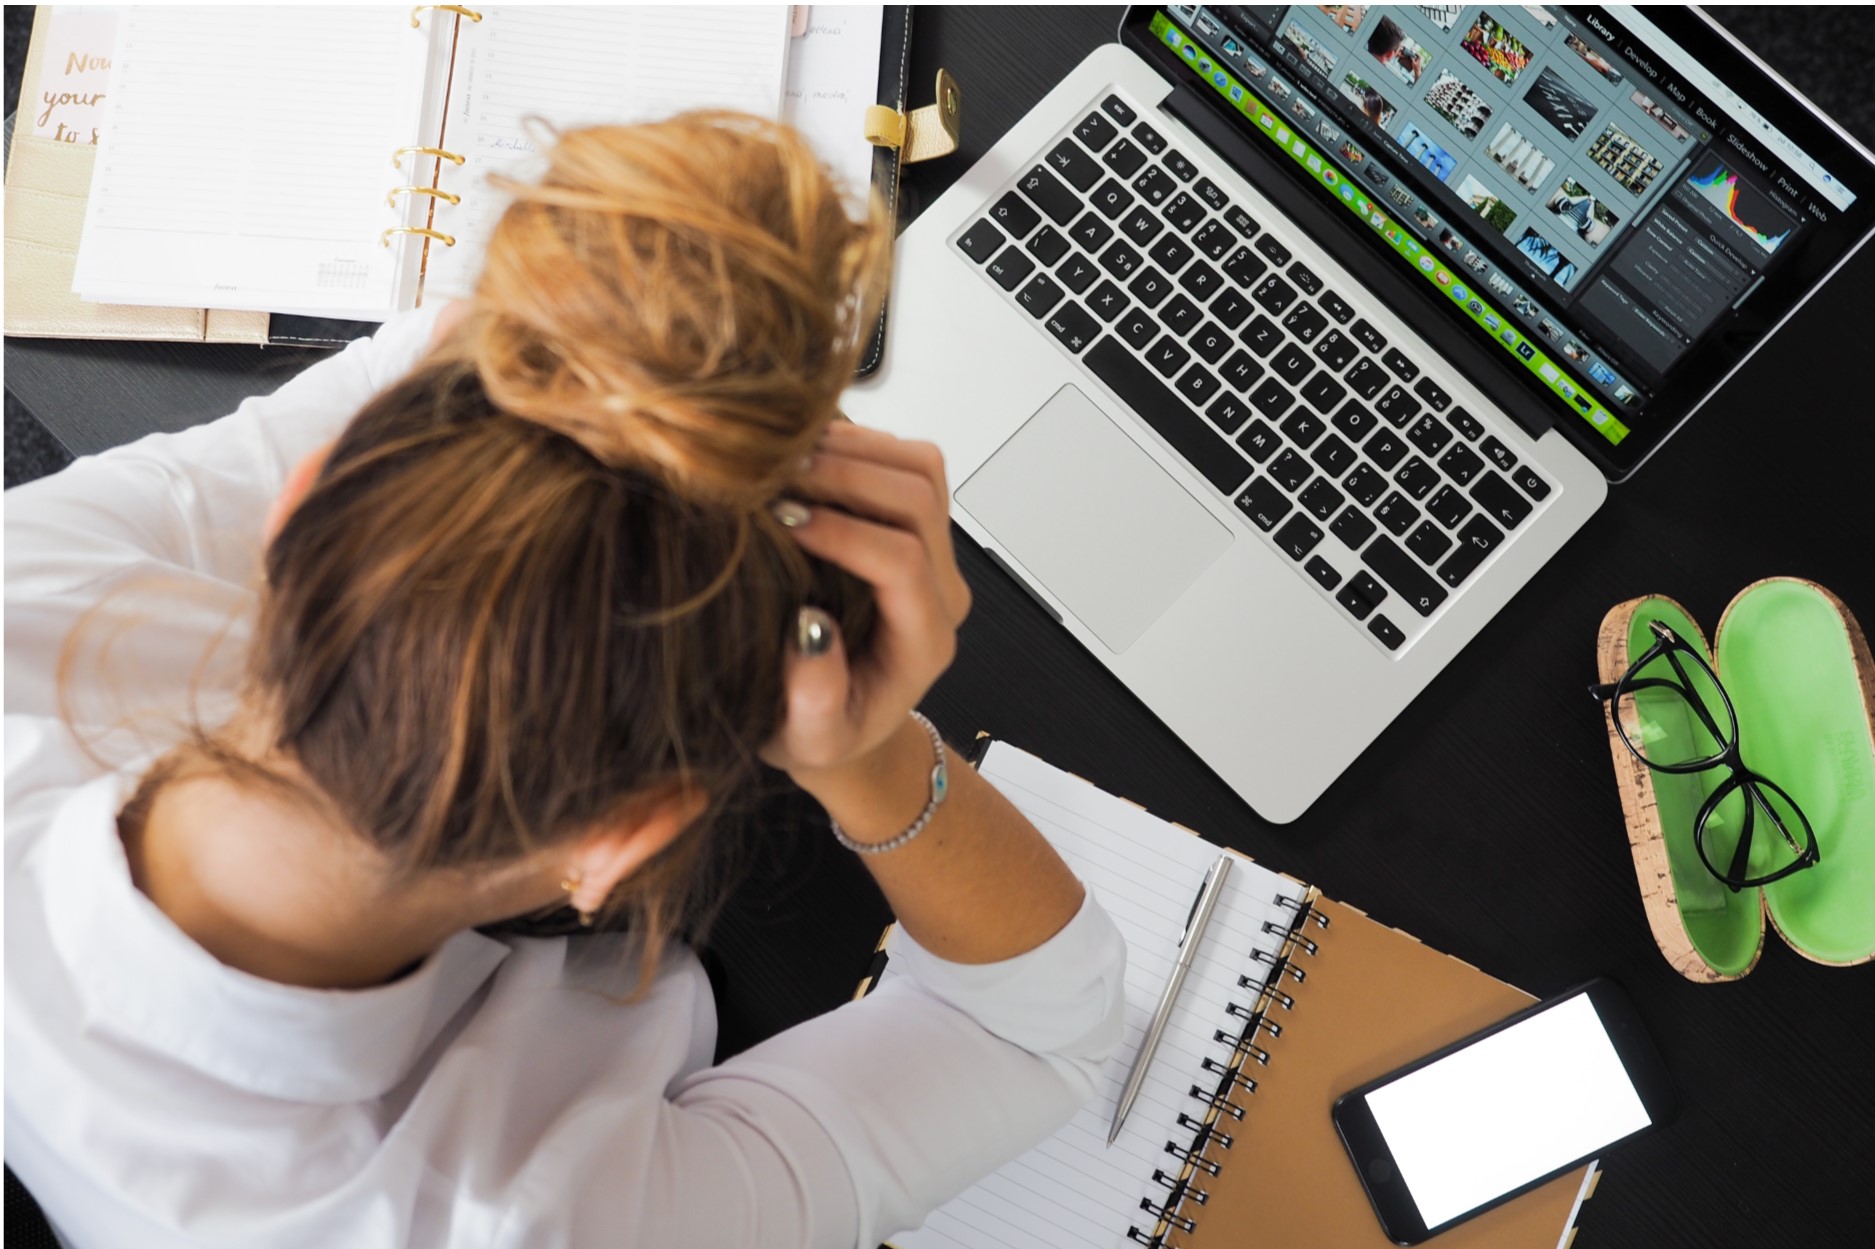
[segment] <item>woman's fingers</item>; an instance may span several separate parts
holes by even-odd
[[[875,513],[902,523],[905,512],[916,512],[919,518],[913,525],[925,539],[948,618],[953,626],[961,624],[971,606],[970,590],[957,567],[950,533],[948,481],[942,455],[932,443],[900,439],[878,430],[839,421],[829,427],[807,479],[812,480],[824,461],[839,461],[838,471],[859,476],[854,461],[877,466],[879,470],[912,474],[926,482],[925,489],[886,501],[896,511]],[[891,479],[903,484],[904,478]]]
[[[781,731],[761,750],[764,760],[775,767],[822,766],[843,758],[851,751],[856,729],[850,714],[851,677],[843,642],[836,623],[823,610],[804,608],[797,626],[797,635],[790,640],[784,670],[785,710]]]

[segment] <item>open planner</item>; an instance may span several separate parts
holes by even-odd
[[[125,7],[120,20],[113,84],[73,285],[87,299],[114,303],[256,310],[379,320],[430,295],[462,296],[473,286],[484,246],[506,200],[486,184],[490,175],[526,176],[544,136],[530,116],[559,127],[639,121],[692,108],[719,107],[779,116],[788,60],[789,7],[762,5],[667,8],[515,6]]]
[[[1322,1245],[1348,1249],[1388,1244],[1329,1118],[1335,1097],[1528,1005],[1529,996],[1246,858],[1236,860],[1125,1128],[1110,1148],[1105,1144],[1117,1097],[1170,970],[1194,898],[1220,848],[1005,743],[990,743],[977,766],[1043,832],[1117,922],[1127,941],[1127,1045],[1109,1064],[1103,1089],[1062,1131],[934,1212],[923,1228],[891,1238],[895,1249],[1104,1249]],[[1592,1190],[1597,1168],[1591,1164],[1438,1236],[1450,1249],[1547,1249],[1569,1245],[1578,1207]]]

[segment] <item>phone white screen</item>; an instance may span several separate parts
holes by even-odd
[[[1648,1125],[1650,1118],[1590,998],[1583,993],[1367,1094],[1366,1101],[1425,1225],[1432,1228]]]

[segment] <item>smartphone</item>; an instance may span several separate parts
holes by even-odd
[[[1528,1009],[1336,1099],[1332,1118],[1382,1225],[1394,1244],[1414,1245],[1571,1170],[1607,1149],[1670,1121],[1676,1104],[1669,1077],[1630,1000],[1613,981],[1600,978]]]

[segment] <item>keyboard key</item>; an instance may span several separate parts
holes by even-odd
[[[1420,517],[1420,511],[1398,491],[1391,491],[1374,510],[1374,518],[1390,532],[1397,536],[1405,534]]]
[[[1128,285],[1129,290],[1146,308],[1155,307],[1171,293],[1172,287],[1169,279],[1149,264],[1139,272]]]
[[[1347,476],[1342,483],[1354,500],[1363,506],[1371,506],[1387,487],[1386,478],[1370,464],[1361,463]]]
[[[1312,453],[1311,458],[1328,476],[1339,477],[1359,459],[1353,448],[1339,436],[1330,433]]]
[[[1110,323],[1128,308],[1130,301],[1112,281],[1103,279],[1088,300],[1088,305],[1095,315]]]
[[[1318,555],[1308,560],[1304,570],[1325,589],[1332,590],[1342,581],[1342,575]]]
[[[1051,226],[1045,226],[1032,236],[1024,246],[1045,265],[1051,266],[1069,251],[1070,245],[1067,239]]]
[[[1165,166],[1181,181],[1190,183],[1197,175],[1199,170],[1184,155],[1174,149],[1166,153],[1162,159]]]
[[[1424,521],[1406,540],[1405,546],[1426,565],[1433,565],[1452,545],[1452,539],[1430,521]]]
[[[1239,246],[1223,265],[1224,274],[1229,277],[1240,287],[1248,287],[1267,271],[1267,264],[1258,257],[1247,247]]]
[[[1323,535],[1322,530],[1304,516],[1298,515],[1289,520],[1275,535],[1276,545],[1293,559],[1301,562],[1320,541]]]
[[[1384,615],[1376,614],[1368,624],[1368,630],[1390,650],[1396,650],[1404,641],[1404,633]]]
[[[1233,207],[1225,212],[1225,220],[1243,237],[1247,239],[1252,237],[1260,231],[1260,225],[1240,207]]]
[[[1160,220],[1143,206],[1134,208],[1120,225],[1120,231],[1137,246],[1143,247],[1147,245],[1163,231],[1164,227]]]
[[[1160,330],[1157,322],[1142,309],[1135,308],[1122,316],[1114,329],[1123,340],[1136,349],[1142,350],[1159,335]]]
[[[1450,396],[1428,376],[1420,379],[1414,387],[1415,393],[1421,398],[1436,412],[1444,412],[1451,403]]]
[[[1163,335],[1144,353],[1146,361],[1163,377],[1170,378],[1190,360],[1190,353],[1170,335]]]
[[[1281,332],[1275,324],[1262,315],[1258,315],[1245,329],[1240,336],[1241,341],[1259,356],[1266,357],[1279,345],[1284,341]]]
[[[1416,500],[1424,499],[1433,489],[1442,483],[1438,473],[1429,463],[1417,456],[1413,456],[1394,474],[1394,480],[1401,490]]]
[[[1279,418],[1294,404],[1294,397],[1273,377],[1265,380],[1250,396],[1252,404],[1260,411],[1272,418]]]
[[[1264,463],[1281,444],[1280,437],[1272,427],[1259,419],[1252,422],[1237,439],[1237,444],[1259,464]]]
[[[1450,422],[1465,439],[1475,442],[1484,433],[1484,426],[1464,409],[1458,408],[1453,410],[1449,418]]]
[[[1517,492],[1499,475],[1487,470],[1471,488],[1470,493],[1484,513],[1491,516],[1507,529],[1515,527],[1530,515],[1533,507],[1526,498]]]
[[[1234,433],[1249,415],[1251,410],[1245,400],[1226,391],[1218,396],[1207,410],[1207,416],[1226,434]]]
[[[1133,137],[1148,151],[1157,154],[1164,151],[1167,145],[1165,139],[1155,130],[1147,124],[1142,122],[1132,128]]]
[[[1102,103],[1102,108],[1122,126],[1131,125],[1136,119],[1136,114],[1125,102],[1115,95],[1109,95]]]
[[[1233,352],[1223,365],[1221,372],[1224,381],[1241,393],[1245,393],[1263,375],[1264,367],[1242,349]]]
[[[1168,202],[1162,211],[1166,219],[1181,233],[1189,233],[1206,215],[1202,203],[1188,193],[1181,191]]]
[[[1271,367],[1279,376],[1292,385],[1298,384],[1314,370],[1314,362],[1307,352],[1294,343],[1286,343],[1270,361]]]
[[[1012,191],[1003,195],[990,210],[990,217],[1013,237],[1021,238],[1040,223],[1040,215],[1026,202]]]
[[[977,263],[982,264],[995,254],[1004,241],[1004,234],[989,219],[980,219],[958,239],[958,248]]]
[[[1308,485],[1299,497],[1302,507],[1320,520],[1325,521],[1339,509],[1344,501],[1344,496],[1325,477],[1318,477]]]
[[[1313,467],[1293,448],[1285,448],[1268,467],[1268,475],[1292,494],[1313,474]]]
[[[1070,300],[1061,305],[1046,321],[1047,328],[1057,339],[1072,352],[1078,354],[1094,341],[1101,331],[1098,322],[1074,301]]]
[[[1324,290],[1318,298],[1318,303],[1337,324],[1346,325],[1354,315],[1354,309],[1345,300],[1332,290]]]
[[[1214,293],[1223,288],[1223,280],[1217,271],[1203,261],[1199,261],[1188,268],[1179,280],[1179,284],[1201,301],[1208,299]]]
[[[1260,529],[1268,533],[1294,508],[1293,502],[1265,477],[1257,477],[1235,500],[1235,505]]]
[[[1540,501],[1546,498],[1550,492],[1551,486],[1526,465],[1512,473],[1512,479],[1517,485],[1534,499]]]
[[[1041,273],[1032,278],[1017,294],[1017,300],[1033,317],[1040,318],[1048,312],[1063,298],[1065,293],[1059,284],[1047,273]]]
[[[1076,252],[1057,268],[1056,275],[1065,287],[1077,294],[1084,294],[1088,288],[1100,276],[1099,271],[1091,259]]]
[[[1484,466],[1484,461],[1464,444],[1460,443],[1452,446],[1439,461],[1439,467],[1460,486],[1466,486]]]
[[[1447,485],[1440,488],[1426,504],[1427,513],[1448,529],[1455,528],[1471,510],[1471,504],[1459,490]]]
[[[1237,243],[1230,232],[1220,221],[1212,220],[1205,223],[1192,237],[1192,242],[1197,249],[1213,261],[1221,261]]]
[[[1403,381],[1411,383],[1419,374],[1419,368],[1397,349],[1390,349],[1384,353],[1382,359],[1387,368]]]
[[[1427,412],[1408,431],[1409,440],[1429,459],[1435,458],[1452,441],[1453,435],[1435,416]]]
[[[1396,429],[1401,428],[1421,412],[1421,404],[1398,384],[1390,387],[1384,394],[1374,401],[1374,411]]]
[[[1096,253],[1114,234],[1113,228],[1096,213],[1091,211],[1083,214],[1079,220],[1069,230],[1070,235],[1083,249],[1090,253]]]
[[[1218,186],[1209,177],[1200,177],[1192,190],[1212,209],[1222,213],[1229,205],[1229,200]]]
[[[1131,192],[1114,180],[1110,178],[1105,181],[1092,193],[1091,200],[1097,210],[1110,221],[1118,219],[1133,203],[1135,199]]]
[[[1116,239],[1100,257],[1101,266],[1117,279],[1123,281],[1130,277],[1144,262],[1142,255],[1123,240]]]
[[[1301,390],[1302,397],[1323,414],[1333,411],[1347,393],[1346,388],[1326,372],[1318,372]]]
[[[1292,254],[1276,237],[1265,234],[1255,242],[1256,249],[1273,264],[1280,267],[1288,264],[1292,258]]]
[[[1328,324],[1326,317],[1311,305],[1306,303],[1299,303],[1289,314],[1282,323],[1290,332],[1291,336],[1305,344],[1312,343]]]
[[[1348,371],[1345,379],[1353,390],[1371,402],[1391,383],[1391,377],[1370,358],[1363,358]]]
[[[1291,441],[1304,450],[1313,445],[1325,430],[1325,424],[1304,408],[1298,406],[1282,424],[1281,428]]]
[[[1193,404],[1200,407],[1219,391],[1220,384],[1217,378],[1198,365],[1194,363],[1180,378],[1176,386],[1177,391]]]
[[[1403,550],[1383,534],[1362,551],[1362,560],[1384,582],[1399,594],[1413,610],[1423,617],[1430,615],[1447,598],[1447,592]]]
[[[1357,550],[1373,536],[1377,528],[1372,520],[1354,507],[1347,507],[1330,526],[1330,531],[1351,550]]]
[[[1018,187],[1055,222],[1064,226],[1081,212],[1082,201],[1072,190],[1041,166],[1037,165],[1021,178]]]
[[[1298,261],[1289,267],[1288,272],[1290,279],[1299,289],[1312,296],[1322,289],[1323,282],[1314,272]]]
[[[1391,433],[1383,429],[1365,444],[1365,452],[1383,472],[1391,472],[1408,450],[1406,444]]]
[[[1485,455],[1502,470],[1508,473],[1514,468],[1517,462],[1517,456],[1495,436],[1484,438],[1481,448]]]
[[[1387,590],[1367,572],[1361,571],[1354,574],[1353,578],[1343,590],[1336,595],[1336,602],[1358,619],[1365,619],[1387,596]]]
[[[1014,246],[1010,246],[987,265],[986,271],[1004,290],[1014,290],[1035,268],[1035,261]]]
[[[1458,533],[1458,548],[1438,571],[1439,579],[1449,586],[1456,587],[1464,581],[1502,541],[1504,535],[1483,517],[1477,515]]]
[[[1177,295],[1159,310],[1159,318],[1174,334],[1183,337],[1202,320],[1202,313],[1183,295]]]
[[[1387,349],[1387,340],[1372,326],[1363,319],[1355,321],[1351,333],[1370,353],[1379,354]]]
[[[1342,432],[1351,443],[1359,444],[1379,423],[1376,418],[1358,403],[1350,400],[1333,419],[1334,426]]]
[[[1225,288],[1210,305],[1211,314],[1229,329],[1235,330],[1253,309],[1249,301],[1235,290]]]
[[[1248,463],[1201,417],[1153,376],[1152,372],[1111,338],[1103,338],[1083,357],[1091,371],[1152,428],[1201,475],[1222,493],[1234,493],[1251,471]]]
[[[1133,141],[1123,138],[1106,151],[1100,160],[1122,178],[1130,178],[1145,164],[1147,157]]]
[[[1252,292],[1252,298],[1270,313],[1280,316],[1297,298],[1297,292],[1280,277],[1270,273]]]
[[[1174,274],[1193,258],[1194,252],[1182,239],[1168,234],[1157,243],[1148,253],[1151,258],[1162,267],[1167,274]]]
[[[1314,354],[1330,371],[1338,373],[1360,353],[1357,344],[1337,330],[1331,330],[1314,344]]]
[[[1144,200],[1156,206],[1163,204],[1176,191],[1177,185],[1163,170],[1156,166],[1147,166],[1130,184]]]
[[[1117,136],[1118,131],[1106,118],[1095,112],[1089,115],[1075,128],[1074,133],[1089,149],[1097,153],[1106,147]]]
[[[1208,364],[1215,365],[1233,347],[1233,341],[1225,330],[1213,323],[1207,323],[1188,338],[1188,343],[1194,352]]]
[[[1050,152],[1045,160],[1048,167],[1081,192],[1088,192],[1100,179],[1102,174],[1100,165],[1071,140],[1063,139]]]

